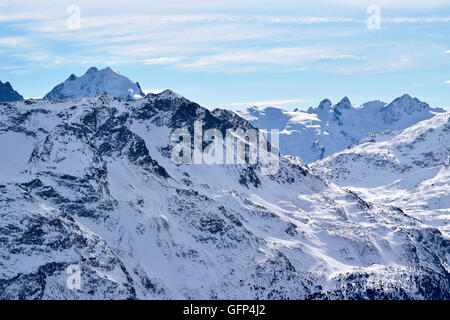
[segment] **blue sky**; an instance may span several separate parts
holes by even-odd
[[[287,108],[316,106],[325,96],[336,102],[347,95],[354,104],[376,99],[388,102],[404,93],[408,93],[435,106],[450,107],[450,1],[436,0],[420,1],[376,0],[257,1],[253,0],[203,1],[102,1],[43,1],[0,0],[0,81],[9,81],[24,97],[41,97],[71,74],[82,75],[91,66],[103,67],[109,66],[139,83],[144,90],[153,91],[169,88],[206,107],[220,107],[239,108],[251,105],[278,105]],[[369,5],[377,5],[380,10],[381,22],[380,29],[368,29],[367,20],[373,13],[366,12]],[[80,9],[80,25],[73,10],[67,10],[73,4]]]

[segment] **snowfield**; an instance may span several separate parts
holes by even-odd
[[[432,226],[439,228],[446,236],[450,236],[450,111],[421,122],[389,137],[375,135],[365,142],[312,164],[311,167],[328,179],[340,186],[349,187],[356,191],[366,199],[400,207],[407,213]]]
[[[161,94],[150,94],[140,100],[125,100],[103,93],[89,98],[54,100],[29,100],[0,104],[0,147],[9,152],[1,154],[0,186],[0,299],[371,299],[450,299],[450,242],[441,225],[418,219],[397,204],[364,199],[356,192],[329,182],[295,157],[282,156],[278,173],[271,176],[262,176],[259,165],[175,165],[170,158],[171,149],[170,132],[183,127],[192,132],[195,120],[202,120],[205,129],[253,128],[250,123],[237,115],[221,109],[210,111],[166,89]],[[448,114],[427,121],[434,131],[414,129],[409,135],[431,134],[442,137],[442,145],[426,158],[433,145],[397,136],[398,158],[390,160],[390,150],[385,151],[388,165],[415,166],[412,170],[436,170],[421,174],[442,193],[448,191],[445,155],[448,150]],[[81,270],[81,290],[70,290],[66,285],[68,265],[78,265]],[[318,112],[286,116],[297,124],[318,125]],[[334,176],[325,161],[312,167],[330,179]],[[407,153],[410,143],[417,148],[413,156]],[[396,113],[386,112],[393,122]],[[345,101],[337,109],[350,107]]]
[[[369,135],[380,132],[401,130],[413,125],[420,121],[431,118],[436,114],[443,113],[443,109],[431,107],[427,104],[406,94],[388,104],[378,101],[367,102],[360,106],[353,106],[346,96],[338,103],[334,105],[329,99],[324,99],[317,108],[309,108],[306,112],[297,110],[289,112],[277,107],[271,107],[261,108],[255,107],[235,112],[256,127],[262,129],[280,129],[280,153],[287,154],[300,157],[305,163],[310,163],[344,150]]]
[[[65,81],[54,88],[54,89],[44,96],[44,99],[53,100],[59,99],[74,98],[94,97],[100,93],[105,92],[113,96],[126,99],[138,99],[144,96],[139,84],[132,81],[109,67],[99,70],[95,67],[91,67],[83,76],[78,77],[73,74]]]

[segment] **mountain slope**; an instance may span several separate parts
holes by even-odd
[[[435,114],[444,110],[430,107],[425,103],[406,94],[388,104],[378,101],[367,102],[361,106],[353,106],[346,96],[334,106],[329,99],[324,99],[317,108],[309,108],[307,112],[301,111],[288,112],[279,108],[270,107],[262,109],[255,107],[236,112],[255,126],[262,129],[280,129],[280,151],[285,154],[298,156],[307,163],[319,160],[332,154],[343,150],[354,144],[359,140],[375,132],[382,132],[388,130],[398,130],[406,128],[420,121],[431,118]]]
[[[21,96],[18,92],[14,90],[9,82],[3,83],[0,80],[0,102],[10,102],[23,100],[23,96]]]
[[[109,67],[99,70],[92,66],[83,76],[77,77],[73,74],[65,81],[54,88],[49,93],[44,96],[44,99],[52,100],[70,98],[94,97],[101,92],[105,92],[113,96],[128,99],[133,99],[142,98],[144,95],[138,83],[132,82],[131,80],[115,71]]]
[[[314,163],[310,166],[338,185],[349,187],[364,195],[364,198],[382,202],[404,208],[407,213],[417,217],[431,225],[440,227],[445,233],[450,234],[449,224],[450,218],[450,189],[448,181],[450,180],[450,113],[447,112],[421,122],[396,134],[371,137],[351,148]]]
[[[127,101],[104,94],[89,98],[53,101],[39,100],[0,104],[0,142],[5,153],[0,174],[1,229],[0,264],[0,297],[4,299],[23,298],[59,299],[70,298],[271,299],[450,299],[449,240],[436,229],[428,227],[394,207],[366,202],[356,194],[328,183],[299,161],[291,157],[281,157],[279,172],[271,176],[262,176],[260,165],[175,165],[169,157],[174,144],[170,139],[171,132],[183,127],[192,132],[194,120],[202,120],[204,129],[215,128],[223,132],[227,129],[252,128],[247,121],[224,110],[210,111],[168,90],[136,101]],[[68,264],[80,265],[82,284],[80,291],[70,291],[65,285]]]

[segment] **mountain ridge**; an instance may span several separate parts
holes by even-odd
[[[94,97],[103,91],[120,98],[129,99],[138,99],[145,96],[138,82],[132,82],[131,80],[109,67],[100,70],[96,67],[92,67],[87,70],[85,74],[79,77],[72,74],[63,82],[54,87],[51,91],[44,96],[44,99],[51,100],[73,98]]]
[[[280,108],[270,107],[262,108],[254,107],[235,112],[252,123],[253,125],[262,129],[280,129],[280,151],[284,154],[298,156],[307,163],[316,161],[347,148],[366,136],[379,132],[404,129],[420,121],[431,118],[434,114],[445,112],[442,108],[433,108],[424,102],[405,94],[388,104],[380,101],[371,101],[359,106],[353,106],[347,96],[334,105],[329,99],[322,100],[317,108],[310,107],[307,111],[286,111]]]
[[[407,213],[418,218],[432,226],[439,227],[443,233],[450,235],[449,223],[450,215],[450,191],[448,184],[450,177],[450,111],[420,122],[403,130],[382,135],[374,135],[347,149],[316,162],[309,164],[313,169],[330,181],[340,186],[350,188],[360,194],[366,199],[400,207]]]
[[[14,90],[10,82],[2,83],[2,81],[0,81],[0,102],[10,102],[24,100],[23,96],[18,93],[18,92]]]
[[[396,207],[365,201],[355,193],[329,183],[296,158],[281,156],[278,174],[262,176],[259,165],[175,165],[169,157],[174,144],[170,137],[173,131],[183,127],[191,133],[194,120],[202,120],[205,129],[214,128],[220,130],[254,128],[246,120],[225,110],[210,110],[168,91],[160,94],[152,94],[135,101],[125,100],[102,93],[93,98],[57,100],[33,100],[1,104],[3,112],[0,116],[0,147],[4,150],[0,175],[0,227],[4,245],[0,246],[0,298],[5,299],[270,299],[450,299],[448,240],[437,229],[422,224]],[[78,265],[81,271],[81,289],[73,292],[66,287],[68,265]]]

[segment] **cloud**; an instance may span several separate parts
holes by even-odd
[[[14,28],[33,35],[31,39],[35,41],[33,51],[26,47],[32,42],[9,39],[10,46],[6,52],[13,51],[15,57],[27,61],[45,63],[52,65],[77,62],[95,64],[106,60],[110,64],[136,63],[148,65],[164,65],[184,69],[234,73],[273,70],[289,72],[299,71],[304,69],[344,73],[371,72],[389,68],[395,71],[408,67],[404,64],[382,65],[375,56],[379,53],[357,45],[358,35],[368,37],[368,32],[365,26],[367,15],[364,9],[357,18],[341,16],[316,16],[312,15],[298,16],[286,9],[277,12],[293,15],[278,15],[238,14],[232,10],[222,10],[231,14],[213,13],[168,14],[167,10],[162,14],[147,14],[138,6],[116,4],[105,9],[100,16],[93,8],[99,4],[81,1],[81,30],[68,30],[66,9],[63,4],[58,4],[58,9],[49,10],[48,14],[20,13],[8,12],[0,18],[10,22],[15,21]],[[386,17],[383,21],[387,23],[434,23],[450,21],[449,17]],[[34,10],[32,6],[16,6],[22,10]],[[0,37],[0,51],[5,49],[1,46],[8,41]],[[195,12],[197,3],[188,12]],[[393,53],[385,51],[383,57]],[[205,4],[216,8],[217,4],[210,4]],[[235,5],[239,2],[231,0]],[[181,0],[177,5],[183,5]]]
[[[27,48],[31,46],[30,41],[30,40],[25,37],[2,37],[4,38],[0,38],[0,47],[4,48],[13,49]]]
[[[367,7],[371,5],[375,4],[383,8],[402,8],[406,9],[428,7],[426,8],[435,7],[443,7],[448,6],[448,0],[430,0],[426,1],[418,0],[411,0],[407,1],[399,0],[379,0],[375,1],[371,0],[315,0],[315,2],[326,3],[332,5],[359,7]]]
[[[290,104],[295,103],[299,103],[305,101],[302,99],[287,99],[283,100],[271,100],[265,101],[245,102],[236,102],[228,104],[228,106],[244,106],[242,107],[249,106],[273,106]]]
[[[150,93],[157,94],[162,92],[166,89],[143,89],[142,91],[143,91],[145,95],[146,93],[146,95]]]
[[[443,52],[446,54],[450,54],[450,50],[447,50]]]
[[[212,55],[202,56],[191,62],[180,64],[180,67],[185,68],[220,70],[226,70],[229,65],[238,64],[249,66],[257,64],[265,66],[269,64],[276,65],[289,65],[298,69],[301,63],[324,60],[365,60],[366,56],[358,56],[350,54],[333,52],[325,49],[304,47],[276,47],[269,49],[262,50],[254,49],[246,49],[233,51]]]
[[[450,84],[450,80],[448,80],[446,81],[442,82],[445,84]]]
[[[25,21],[30,21],[45,20],[54,18],[57,16],[52,15],[33,12],[12,13],[4,14],[0,11],[0,23],[5,23]]]
[[[450,22],[450,17],[391,17],[383,18],[382,16],[382,22],[388,22],[397,24],[404,23],[441,23]]]
[[[142,60],[143,63],[148,65],[163,64],[169,64],[180,61],[183,58],[179,57],[161,57],[159,58],[154,58],[146,59]]]

